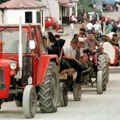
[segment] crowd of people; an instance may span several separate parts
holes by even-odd
[[[119,4],[120,3],[116,2],[113,4],[107,4],[103,5],[103,11],[111,12],[116,11],[117,13],[119,8]]]
[[[91,69],[92,68],[88,66],[90,65],[86,62],[86,59],[88,59],[85,52],[83,51],[88,50],[94,53],[96,52],[96,45],[102,51],[103,48],[102,47],[98,42],[99,41],[95,40],[95,36],[92,32],[87,35],[86,34],[86,30],[84,28],[80,28],[79,34],[75,34],[73,38],[68,45],[65,44],[65,40],[60,38],[60,35],[53,35],[52,32],[48,32],[48,37],[50,41],[50,43],[51,44],[47,45],[47,39],[44,35],[43,37],[44,45],[45,46],[48,53],[49,54],[56,54],[60,60],[60,72],[66,69],[73,68],[77,71],[77,73],[76,82],[80,83],[83,82],[80,78],[81,74],[86,75],[90,73]]]
[[[90,70],[89,64],[85,61],[89,58],[88,57],[85,51],[88,50],[93,53],[93,54],[97,52],[96,46],[102,52],[100,53],[106,52],[109,56],[112,62],[114,61],[114,59],[108,51],[108,49],[104,49],[104,47],[102,46],[106,45],[114,51],[113,47],[112,47],[113,45],[119,47],[119,37],[120,37],[118,33],[120,32],[120,17],[117,22],[109,18],[106,21],[101,19],[101,20],[96,19],[94,22],[90,20],[87,21],[85,26],[82,26],[82,24],[80,30],[79,28],[79,33],[77,34],[74,33],[74,22],[77,22],[77,20],[74,16],[74,14],[73,14],[70,19],[70,24],[71,30],[70,34],[73,34],[73,37],[68,45],[65,44],[66,40],[62,39],[61,39],[59,34],[53,35],[53,33],[52,32],[48,32],[48,38],[45,36],[43,36],[44,45],[49,55],[50,54],[55,54],[58,56],[60,64],[60,68],[59,72],[60,72],[65,69],[74,68],[77,72],[77,76],[76,80],[77,82],[81,82],[80,76],[82,73],[86,75],[90,72],[91,68]],[[48,46],[47,42],[49,38],[50,43]],[[98,39],[101,38],[101,40]],[[108,44],[103,44],[106,43]]]

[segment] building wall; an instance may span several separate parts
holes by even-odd
[[[25,21],[25,12],[32,12],[32,23],[37,23],[36,14],[37,11],[41,11],[38,9],[28,9],[16,10],[12,9],[10,10],[9,8],[8,10],[4,10],[4,16],[3,21],[4,19],[3,23],[8,24],[18,24],[19,23],[19,19],[20,15],[22,18],[22,22],[24,25]],[[43,18],[41,18],[41,23],[44,27],[44,11],[43,13]],[[1,14],[0,16],[2,16]]]
[[[54,17],[58,20],[58,23],[61,23],[59,13],[60,13],[59,10],[59,5],[57,0],[42,0],[42,1],[47,7],[46,11],[45,16],[50,16],[50,15]]]
[[[2,15],[3,15],[1,10],[0,12],[0,24],[4,23],[3,22]]]

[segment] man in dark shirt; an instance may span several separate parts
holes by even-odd
[[[61,39],[57,40],[55,36],[50,32],[48,32],[48,37],[51,43],[51,49],[48,50],[48,54],[57,54],[59,58],[61,51],[61,50],[65,42],[65,40]]]

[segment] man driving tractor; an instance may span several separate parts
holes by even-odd
[[[103,49],[102,44],[101,46],[95,38],[95,36],[93,32],[92,32],[90,33],[89,33],[87,38],[85,42],[86,42],[88,47],[91,52],[96,53],[97,52],[96,49],[96,45],[101,51],[102,53],[103,51]]]

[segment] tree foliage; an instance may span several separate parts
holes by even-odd
[[[92,5],[92,0],[79,0],[78,5],[78,10],[79,10],[92,11],[93,10]]]
[[[8,1],[10,0],[0,0],[0,4],[1,4]]]

